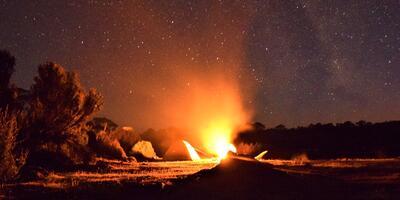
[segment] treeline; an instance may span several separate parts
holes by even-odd
[[[289,129],[282,125],[280,125],[274,128],[266,129],[264,125],[260,123],[252,124],[253,128],[249,130],[241,132],[235,140],[235,144],[241,147],[255,147],[258,151],[267,150],[269,151],[266,157],[274,159],[291,159],[299,155],[306,155],[311,159],[359,158],[373,158],[396,157],[400,156],[400,121],[391,121],[379,123],[373,123],[362,121],[354,123],[348,121],[344,123],[330,124],[311,124],[306,127],[291,128]],[[254,155],[255,151],[246,151]]]

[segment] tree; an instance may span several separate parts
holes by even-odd
[[[345,121],[347,122],[337,124],[337,126],[341,127],[342,128],[351,128],[355,127],[355,123],[354,125],[351,121]]]
[[[253,129],[258,131],[262,131],[266,129],[266,126],[260,122],[256,122],[252,124]]]
[[[278,130],[286,130],[286,126],[282,124],[280,124],[276,126],[275,129]]]
[[[40,129],[40,133],[47,137],[56,134],[57,138],[61,134],[70,134],[81,128],[92,114],[100,109],[101,104],[101,96],[92,88],[87,95],[85,93],[76,74],[72,72],[66,72],[62,66],[52,63],[47,63],[43,65],[40,65],[38,70],[39,74],[34,80],[35,82],[31,88],[32,100],[30,109],[34,119],[35,125]]]
[[[4,109],[8,105],[12,103],[12,99],[14,98],[14,92],[10,87],[10,81],[11,77],[15,70],[14,68],[15,62],[15,57],[12,56],[9,52],[4,50],[0,50],[0,108]]]
[[[15,70],[14,68],[15,62],[15,57],[12,56],[9,52],[4,50],[0,50],[0,90],[3,89],[8,88],[10,83],[10,79]]]
[[[93,89],[86,93],[81,85],[77,74],[65,71],[63,67],[54,63],[50,62],[39,66],[38,71],[38,76],[34,78],[34,83],[30,89],[31,99],[28,106],[28,117],[24,126],[23,135],[26,139],[26,143],[34,152],[43,150],[44,147],[46,151],[61,151],[65,154],[76,153],[72,148],[79,148],[87,144],[87,137],[84,130],[89,117],[99,110],[102,104],[102,100],[100,94]],[[74,154],[75,158],[79,156]]]
[[[360,127],[364,127],[368,124],[367,123],[365,120],[361,120],[357,122],[356,121],[356,125]]]

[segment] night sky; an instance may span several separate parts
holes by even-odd
[[[169,125],[168,114],[160,112],[161,106],[180,98],[179,94],[193,86],[193,73],[207,81],[207,77],[222,76],[239,84],[244,107],[254,110],[253,120],[264,123],[267,127],[284,124],[290,127],[318,122],[336,122],[366,120],[371,121],[400,120],[400,2],[379,0],[341,1],[310,1],[306,0],[292,1],[191,1],[187,0],[177,1],[97,1],[93,0],[79,1],[54,1],[0,0],[0,48],[9,50],[17,59],[14,81],[19,87],[28,88],[36,75],[37,65],[46,61],[53,61],[79,73],[83,86],[96,88],[104,95],[105,106],[100,114],[108,117],[121,124],[142,128],[161,128]]]

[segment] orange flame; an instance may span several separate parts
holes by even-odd
[[[236,148],[233,144],[229,143],[222,143],[216,148],[218,159],[223,159],[227,157],[228,152],[238,153],[237,152]]]
[[[237,131],[246,123],[249,117],[249,114],[242,105],[243,101],[239,92],[240,90],[234,82],[218,80],[212,84],[212,87],[206,83],[201,82],[194,90],[193,99],[190,104],[191,108],[187,116],[190,120],[192,128],[198,137],[200,144],[208,153],[216,155],[220,160],[226,157],[229,151],[235,152],[235,147],[231,144]],[[212,88],[217,88],[218,94],[214,93]]]
[[[193,161],[201,160],[201,159],[197,152],[196,151],[187,141],[183,140],[183,142],[187,149],[192,160]]]
[[[222,72],[217,75],[210,75],[203,77],[200,73],[195,76],[186,76],[191,80],[183,94],[179,93],[176,98],[171,98],[172,102],[166,107],[165,116],[174,121],[173,126],[180,127],[184,127],[184,131],[191,134],[183,135],[188,140],[193,141],[195,145],[204,150],[206,153],[214,155],[220,159],[225,158],[229,151],[235,151],[232,143],[236,133],[250,120],[251,112],[245,106],[243,98],[240,92],[240,88],[236,81],[229,78],[224,77]]]

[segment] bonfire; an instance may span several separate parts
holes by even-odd
[[[232,144],[230,143],[226,145],[224,144],[216,147],[218,147],[219,148],[214,151],[218,153],[216,154],[208,154],[203,151],[200,150],[195,148],[188,142],[184,140],[181,142],[183,142],[189,154],[192,161],[196,161],[201,160],[201,158],[198,153],[198,151],[202,153],[204,155],[210,155],[213,157],[211,158],[216,158],[217,160],[221,160],[226,158],[229,152],[236,153],[237,153],[236,147]]]

